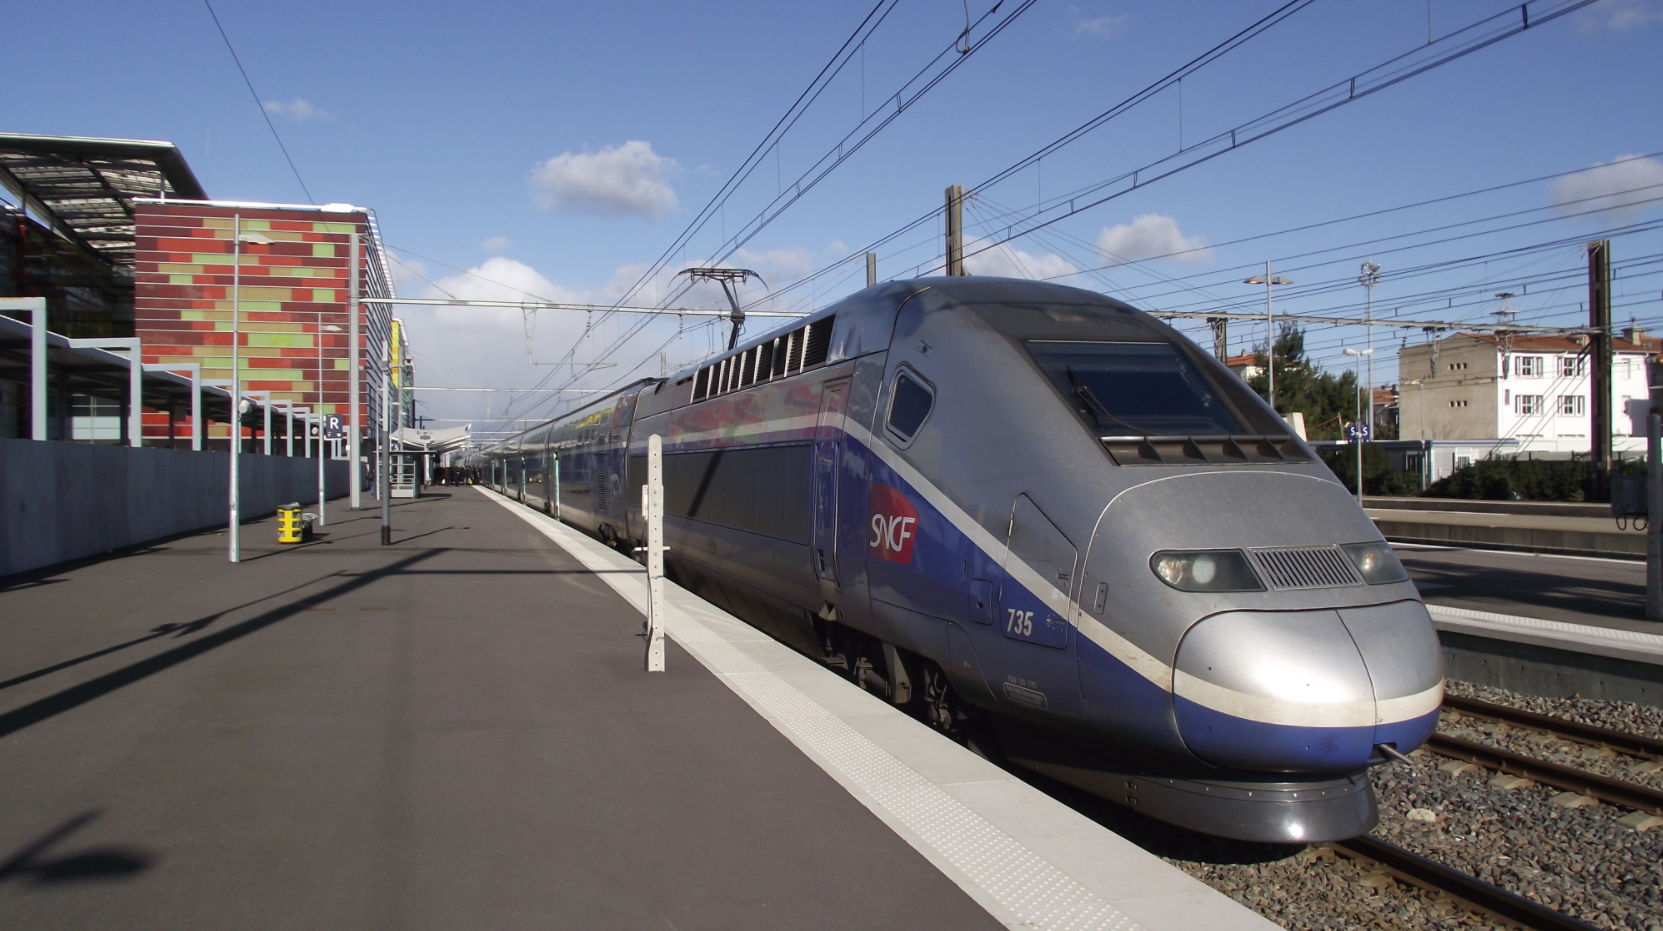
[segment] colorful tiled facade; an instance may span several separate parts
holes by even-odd
[[[269,392],[271,400],[349,417],[349,305],[351,233],[360,233],[361,362],[364,366],[360,413],[367,437],[380,416],[380,391],[374,377],[391,321],[390,306],[372,299],[392,296],[371,218],[362,209],[161,201],[136,205],[137,238],[134,325],[146,363],[200,365],[202,378],[215,383],[231,380],[232,312],[237,230],[241,232],[237,363],[245,392]],[[168,413],[145,413],[145,437],[159,439],[168,436]],[[210,424],[210,436],[224,448],[226,425]],[[188,429],[188,412],[175,413],[176,430]]]

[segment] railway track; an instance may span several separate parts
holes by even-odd
[[[1486,718],[1536,730],[1579,743],[1607,748],[1633,756],[1663,760],[1663,741],[1601,727],[1593,726],[1470,698],[1446,694],[1443,701],[1445,707],[1470,716]]]
[[[1470,908],[1531,931],[1591,931],[1594,926],[1461,871],[1370,835],[1326,845],[1342,856],[1372,865],[1402,882],[1458,900]],[[1663,791],[1567,766],[1546,762],[1512,751],[1436,732],[1423,747],[1433,753],[1591,797],[1613,805],[1663,816]],[[1453,711],[1543,733],[1564,740],[1646,759],[1663,759],[1663,741],[1464,697],[1445,695],[1444,706]]]
[[[1663,817],[1663,792],[1651,787],[1537,759],[1517,752],[1435,732],[1423,746],[1434,753],[1593,798],[1607,803]],[[1663,758],[1663,741],[1551,717],[1467,698],[1445,696],[1444,706],[1459,712],[1536,730],[1562,739],[1605,748],[1637,757]]]
[[[1327,844],[1330,849],[1351,859],[1368,862],[1403,882],[1459,900],[1469,907],[1531,931],[1598,931],[1594,926],[1467,874],[1390,843],[1366,835],[1345,841]]]

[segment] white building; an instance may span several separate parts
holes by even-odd
[[[1507,453],[1587,454],[1591,449],[1590,354],[1588,338],[1460,333],[1426,344],[1406,348],[1399,353],[1399,385],[1400,437],[1405,440],[1517,440]],[[1649,402],[1647,361],[1663,350],[1663,340],[1631,329],[1613,341],[1612,406],[1613,449],[1620,452],[1643,451]]]

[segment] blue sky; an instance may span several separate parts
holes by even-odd
[[[676,238],[873,7],[869,4],[503,4],[254,2],[216,0],[215,8],[314,200],[372,206],[403,265],[401,293],[614,302]],[[1154,308],[1256,310],[1263,293],[1240,282],[1268,258],[1297,282],[1278,297],[1278,311],[1359,314],[1358,262],[1372,255],[1385,269],[1374,300],[1380,314],[1489,321],[1495,291],[1514,290],[1521,322],[1578,323],[1580,240],[1609,228],[1657,221],[1663,188],[1596,198],[1663,183],[1663,161],[1645,158],[1589,172],[1622,156],[1663,153],[1663,0],[1605,0],[977,256],[972,270],[1057,278]],[[950,75],[728,260],[767,277],[747,298],[778,309],[818,307],[862,286],[856,266],[791,289],[791,283],[940,206],[947,183],[977,184],[1275,10],[1273,2],[1038,2],[970,54]],[[0,107],[7,131],[168,139],[179,145],[214,198],[306,201],[200,0],[136,4],[16,1],[7,10],[14,37],[75,35],[74,41],[13,41],[14,74],[30,76]],[[984,240],[1040,201],[1141,167],[1512,6],[1483,0],[1318,1],[1046,160],[977,195],[966,217],[970,235]],[[535,361],[611,361],[575,383],[594,387],[698,359],[722,337],[715,329],[663,318],[634,333],[632,320],[543,312],[529,326],[518,311],[407,309],[422,383],[454,386],[567,384]],[[966,24],[963,0],[901,0],[760,167],[638,299],[664,297],[670,271],[713,258],[722,241],[865,118],[869,125],[901,83],[953,43]],[[1663,309],[1662,230],[1648,229],[1615,239],[1619,271],[1616,315],[1663,328]],[[453,395],[423,398],[436,417],[531,416],[557,408],[551,397]],[[939,218],[879,249],[880,278],[904,276],[940,263]],[[1527,179],[1585,172],[1299,233],[1279,231]],[[1357,327],[1318,327],[1307,338],[1326,365],[1364,337]],[[1395,347],[1416,331],[1377,332],[1376,383],[1396,380]],[[720,297],[705,287],[676,298],[679,306],[709,306]],[[1263,340],[1263,325],[1234,327],[1232,347]],[[1426,230],[1523,211],[1517,216],[1434,235]],[[1506,256],[1498,253],[1563,240],[1568,244]],[[1434,242],[1502,225],[1515,229]],[[1022,5],[1006,0],[989,24]]]

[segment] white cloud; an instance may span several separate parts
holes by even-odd
[[[1159,214],[1138,215],[1130,224],[1121,224],[1103,229],[1097,241],[1097,249],[1109,263],[1116,264],[1158,257],[1193,263],[1212,261],[1212,250],[1206,247],[1205,238],[1197,236],[1184,236],[1175,218]]]
[[[394,253],[388,253],[392,259],[391,268],[394,287],[397,293],[407,296],[427,286],[427,282],[423,279],[426,273],[426,269],[423,263],[410,259],[399,260]]]
[[[1610,162],[1597,164],[1592,168],[1559,178],[1550,186],[1550,195],[1554,204],[1567,215],[1584,215],[1594,212],[1610,215],[1637,213],[1645,201],[1663,198],[1663,165],[1657,158],[1641,158],[1636,155],[1622,155]]]
[[[501,235],[487,238],[480,244],[480,248],[484,251],[491,252],[498,252],[506,250],[511,244],[511,240],[506,235]]]
[[[1130,13],[1112,14],[1088,18],[1081,16],[1078,7],[1072,6],[1065,9],[1072,21],[1074,35],[1090,35],[1102,38],[1110,38],[1125,32],[1133,19]]]
[[[575,293],[556,285],[532,267],[510,258],[494,256],[467,271],[438,279],[433,284],[441,291],[460,299],[571,302],[577,302]],[[445,296],[438,293],[429,296]]]
[[[813,259],[808,249],[800,248],[780,249],[757,252],[742,248],[735,252],[732,262],[735,266],[755,270],[770,284],[779,285],[808,274],[813,268]]]
[[[658,375],[660,363],[656,356],[634,371],[626,371],[661,344],[671,366],[677,369],[726,346],[728,323],[707,315],[657,318],[608,360],[618,365],[589,372],[534,363],[592,360],[642,320],[637,314],[619,314],[607,321],[602,314],[548,309],[529,313],[515,307],[416,306],[399,307],[399,314],[410,325],[419,385],[518,387],[568,384],[576,373],[576,387],[603,387],[644,375]],[[595,288],[574,288],[557,283],[532,265],[503,256],[491,256],[462,272],[434,278],[431,284],[415,276],[429,273],[417,262],[392,266],[402,294],[427,297],[610,305],[620,300],[647,271],[647,263],[621,266]],[[508,393],[436,392],[420,395],[421,413],[434,418],[476,418],[482,430],[486,417],[542,417],[567,408],[564,402],[581,403],[587,396],[522,395],[513,401]],[[686,276],[677,276],[678,265],[657,271],[627,302],[631,306],[654,306],[675,294],[674,307],[727,310],[729,305],[719,285],[702,281],[686,289]],[[758,271],[776,287],[811,269],[825,257],[817,250],[788,248],[736,253],[730,264]],[[754,279],[739,291],[740,303],[751,309],[786,309],[797,294],[772,301],[769,290]],[[785,324],[780,318],[756,317],[748,322],[743,333],[751,337]],[[566,354],[575,344],[578,348],[568,361]]]
[[[1644,0],[1605,0],[1579,12],[1577,19],[1579,30],[1585,33],[1603,28],[1616,32],[1625,32],[1646,27],[1663,21],[1663,12]]]
[[[1049,280],[1077,273],[1080,269],[1054,252],[1035,255],[1003,242],[987,249],[985,239],[973,238],[965,244],[965,269],[970,274],[1042,280]]]
[[[311,120],[333,120],[335,115],[324,109],[313,105],[303,98],[295,97],[291,102],[274,101],[264,101],[263,106],[266,111],[283,117],[293,122],[303,122]]]
[[[542,209],[589,215],[635,215],[657,220],[676,210],[677,198],[665,175],[680,168],[675,160],[654,153],[649,142],[633,140],[618,146],[611,146],[594,153],[563,153],[537,165],[531,177],[536,202]]]

